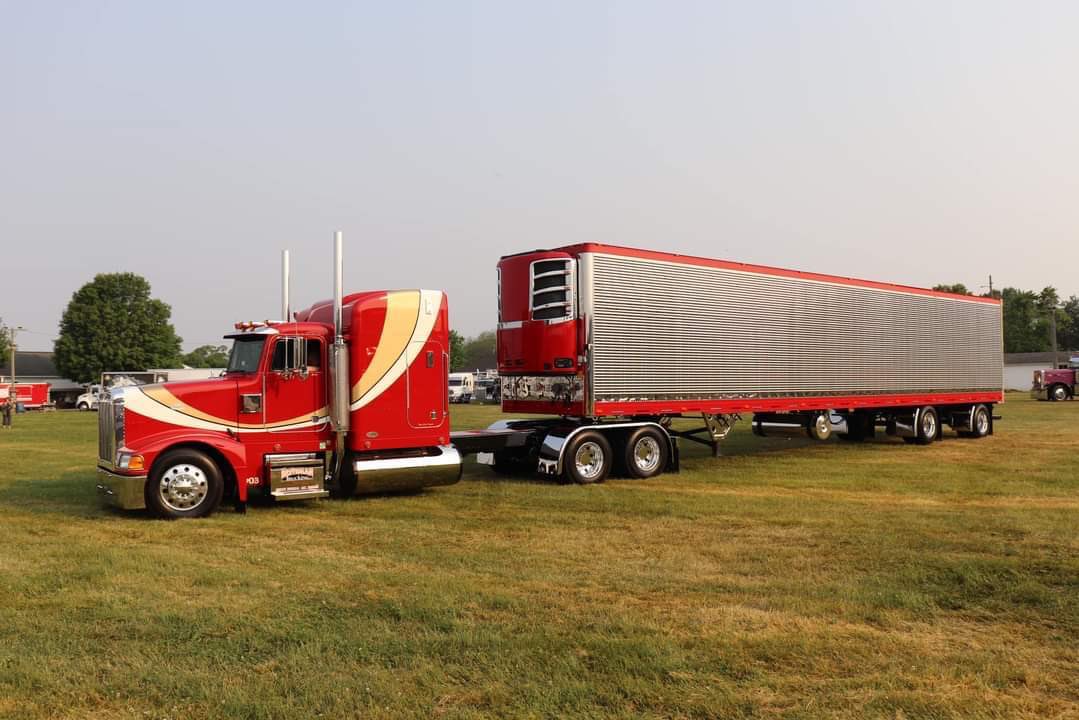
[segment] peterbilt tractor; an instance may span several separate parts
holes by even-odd
[[[1079,381],[1079,357],[1070,358],[1069,368],[1057,368],[1034,371],[1031,393],[1032,397],[1039,400],[1060,401],[1074,399]]]
[[[718,456],[722,440],[742,416],[752,414],[753,432],[864,441],[880,431],[921,446],[941,439],[944,425],[971,439],[994,433],[993,406],[1002,402],[1001,305],[996,299],[962,296],[911,287],[598,244],[584,244],[504,256],[498,264],[498,368],[503,412],[519,415],[481,431],[450,432],[448,405],[449,318],[446,295],[436,290],[377,290],[343,295],[340,233],[335,240],[335,297],[291,314],[285,256],[281,321],[237,322],[227,371],[219,378],[114,389],[99,415],[98,491],[121,508],[147,508],[164,517],[198,517],[211,513],[228,497],[239,512],[258,494],[279,501],[412,490],[458,482],[464,456],[471,454],[497,472],[534,472],[581,484],[602,482],[613,472],[640,479],[680,469],[679,440],[704,443]],[[675,420],[700,417],[700,428]]]

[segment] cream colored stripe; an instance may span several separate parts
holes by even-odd
[[[125,393],[125,405],[140,414],[165,423],[193,428],[223,431],[230,429],[245,432],[288,429],[295,429],[322,424],[328,420],[328,408],[324,406],[317,411],[285,420],[267,424],[255,423],[235,423],[209,414],[192,407],[178,398],[168,390],[160,385],[147,385]]]

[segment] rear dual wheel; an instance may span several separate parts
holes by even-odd
[[[579,484],[591,484],[603,482],[609,474],[613,458],[613,453],[610,443],[601,433],[594,431],[584,431],[573,437],[565,452],[563,462],[563,474],[567,480]]]
[[[989,409],[986,405],[977,405],[972,409],[971,424],[971,430],[959,433],[963,437],[977,439],[985,437],[989,435],[991,430],[991,413]]]

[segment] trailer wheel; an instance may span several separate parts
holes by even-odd
[[[1061,402],[1067,400],[1069,395],[1067,388],[1063,385],[1057,384],[1052,387],[1049,393],[1049,397],[1051,401],[1057,401]]]
[[[584,431],[574,437],[565,451],[563,463],[563,475],[569,481],[579,484],[589,484],[603,482],[609,474],[613,458],[613,454],[609,441],[601,434],[594,431]]]
[[[653,427],[642,427],[628,437],[623,450],[623,458],[626,471],[632,478],[646,479],[661,474],[667,466],[668,460],[668,440],[660,431]]]
[[[974,409],[971,423],[972,429],[968,436],[976,439],[985,437],[989,435],[991,427],[991,415],[987,405],[977,405]]]
[[[814,440],[825,441],[831,437],[832,433],[832,427],[828,413],[820,413],[811,417],[806,429],[808,437]]]
[[[223,482],[221,473],[215,462],[203,453],[195,449],[182,448],[165,453],[155,464],[148,480],[145,493],[147,506],[158,516],[171,519],[204,517],[212,513],[220,503],[223,492]]]
[[[938,415],[934,407],[928,406],[921,409],[918,419],[916,431],[917,435],[915,439],[917,444],[926,445],[930,444],[937,439],[940,428]]]

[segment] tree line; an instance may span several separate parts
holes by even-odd
[[[171,308],[167,303],[152,297],[150,283],[136,273],[98,274],[74,293],[62,316],[59,336],[54,345],[55,363],[60,374],[79,382],[93,382],[103,371],[177,367],[225,367],[229,351],[225,345],[205,345],[185,354],[181,351],[181,340],[171,322]],[[1073,296],[1062,302],[1055,288],[1047,287],[1038,292],[1009,288],[982,295],[1003,300],[1004,352],[1039,352],[1052,350],[1054,329],[1059,351],[1079,350],[1079,296]],[[495,331],[485,331],[467,339],[456,331],[450,331],[451,371],[497,368]],[[966,295],[975,295],[962,284],[936,285],[935,290]],[[6,357],[8,333],[0,320],[0,357]]]
[[[1079,296],[1072,295],[1067,301],[1062,302],[1056,289],[1050,286],[1037,292],[1008,287],[979,295],[981,297],[992,297],[1002,300],[1003,318],[1004,352],[1009,353],[1034,352],[1046,352],[1052,350],[1055,330],[1056,346],[1059,351],[1079,350]],[[935,285],[934,290],[964,295],[974,296],[963,284]]]

